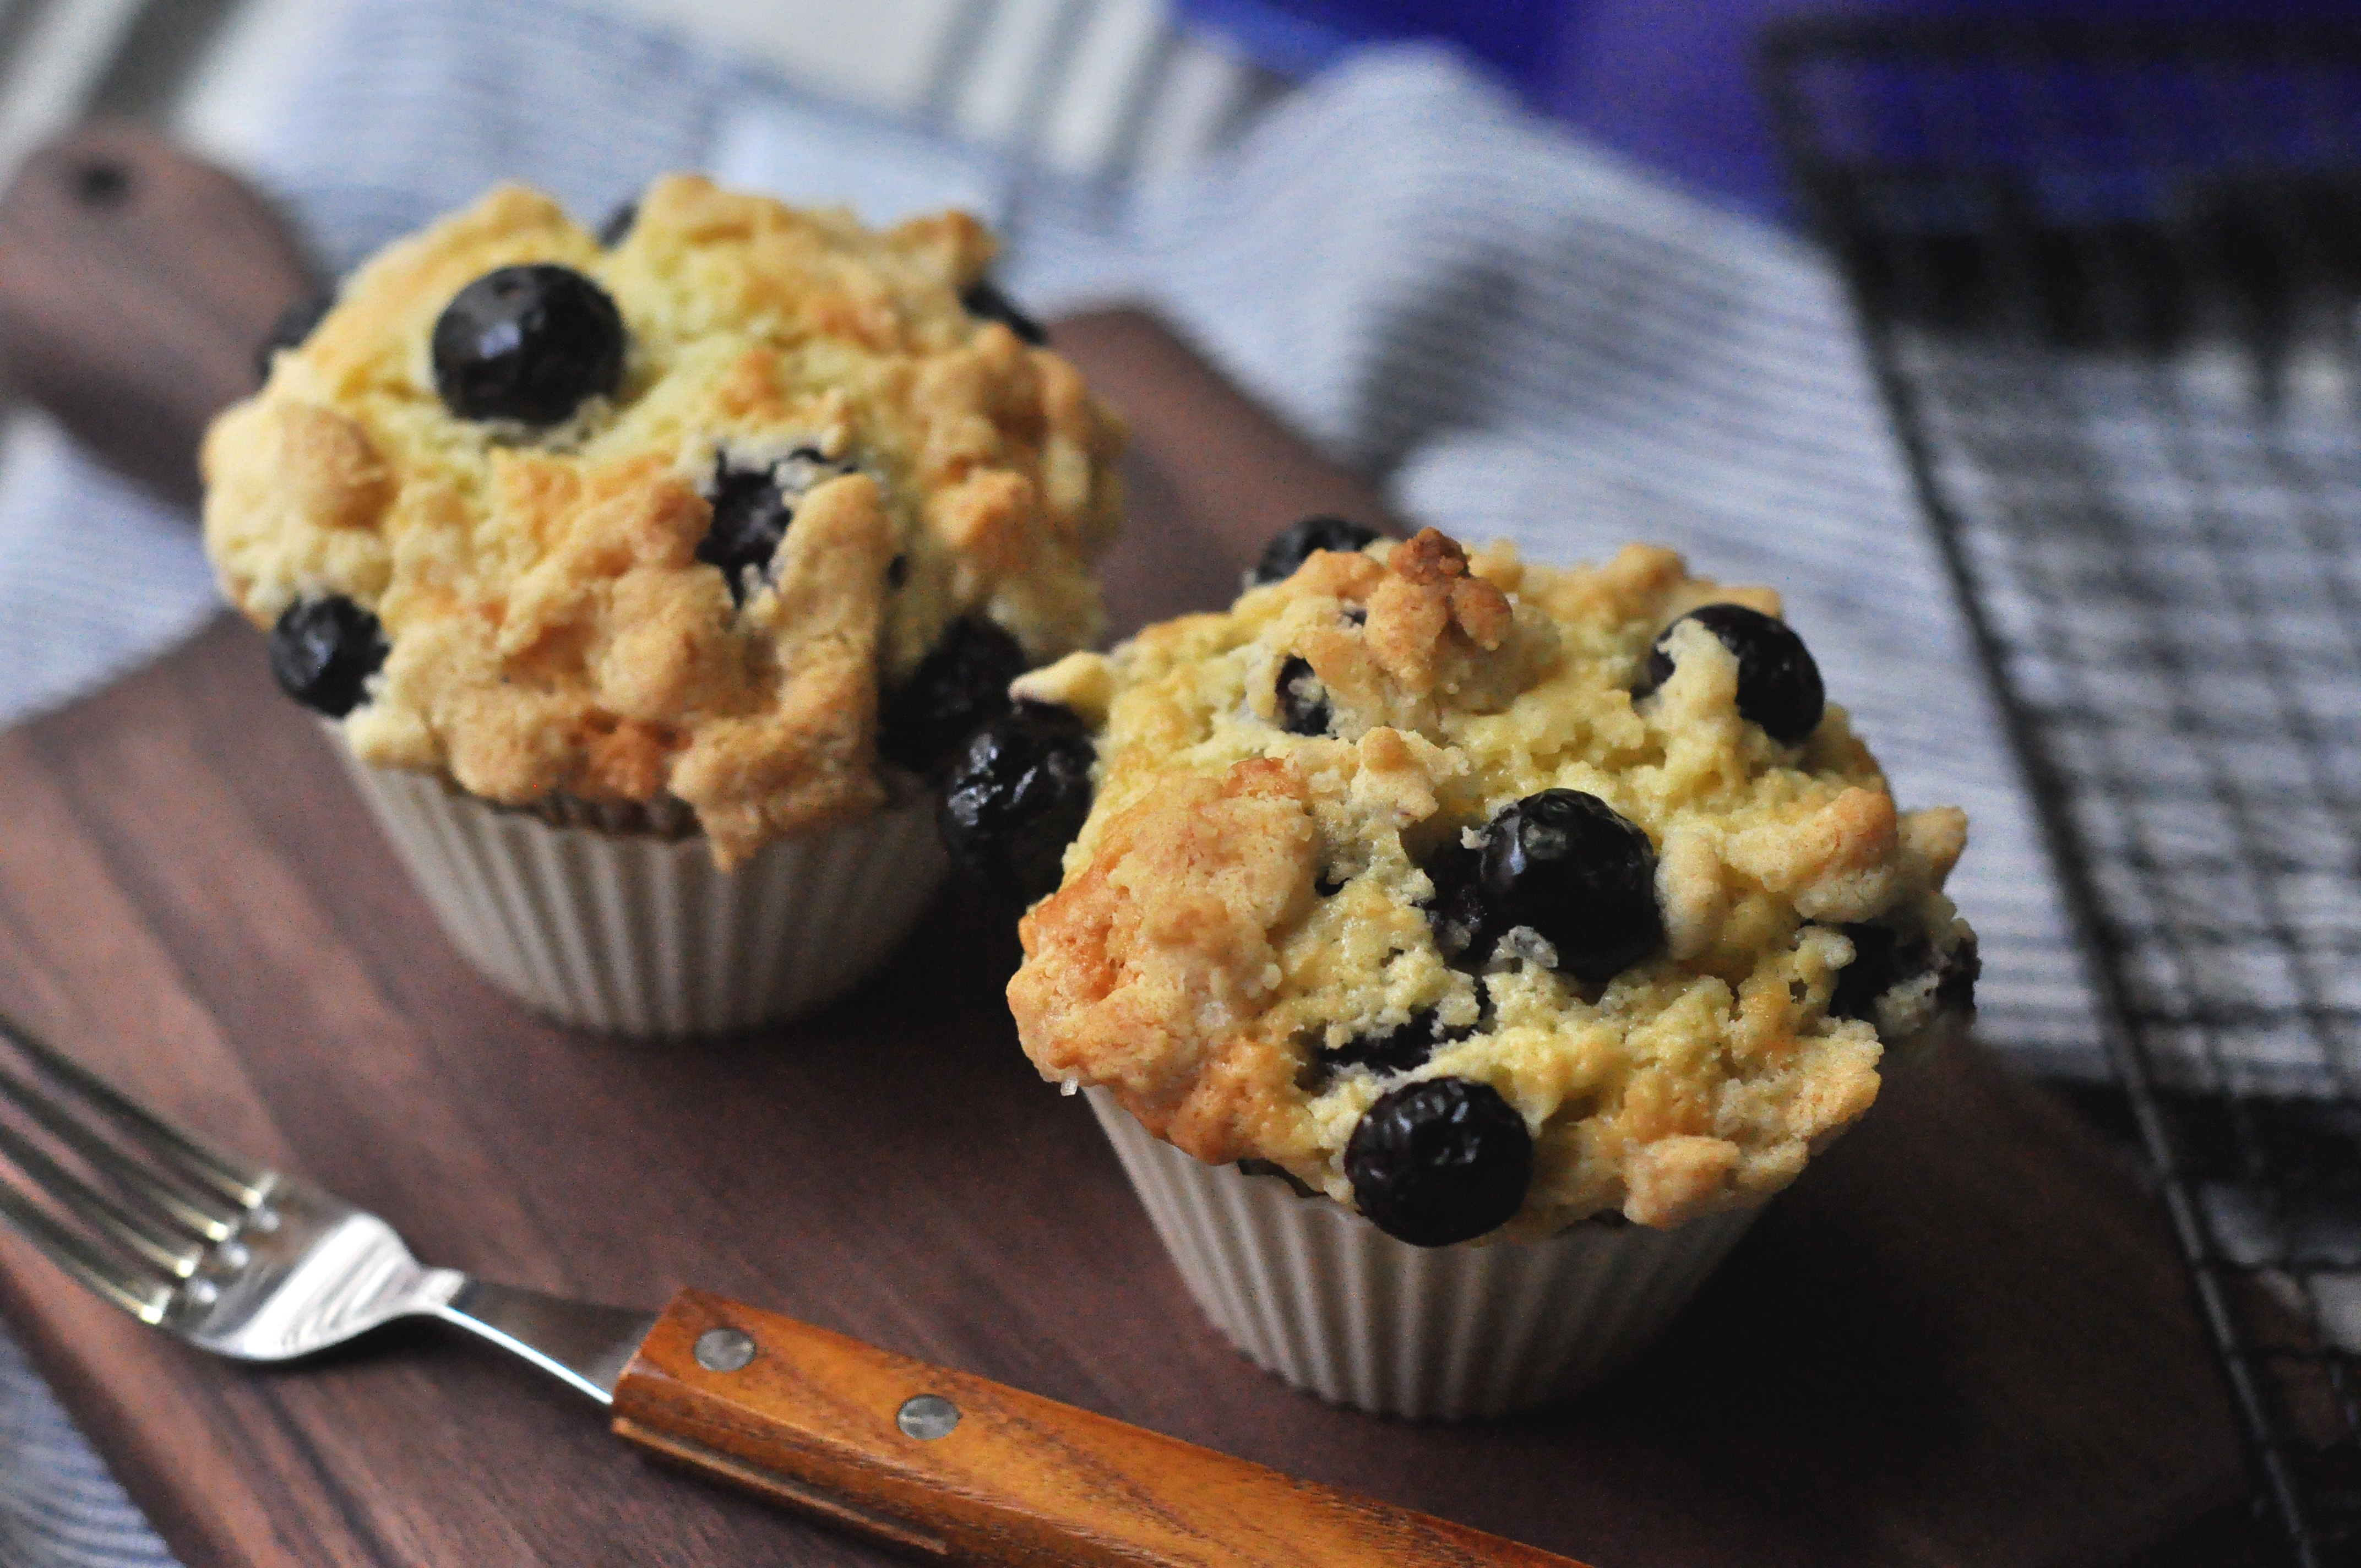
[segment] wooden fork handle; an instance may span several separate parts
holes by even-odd
[[[1566,1568],[1570,1560],[1423,1515],[1354,1496],[983,1379],[902,1357],[784,1317],[691,1289],[673,1299],[623,1375],[614,1398],[615,1431],[670,1460],[919,1554],[950,1561],[1061,1568],[1346,1568],[1381,1563],[1423,1568],[1482,1564]]]

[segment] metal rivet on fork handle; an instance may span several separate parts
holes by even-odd
[[[896,1426],[907,1436],[923,1441],[932,1441],[948,1435],[961,1420],[961,1412],[951,1401],[940,1396],[923,1394],[907,1399],[897,1410]]]
[[[709,1371],[728,1373],[742,1369],[755,1357],[756,1346],[752,1338],[741,1330],[729,1327],[718,1327],[706,1331],[697,1337],[693,1348],[694,1358],[700,1366]]]

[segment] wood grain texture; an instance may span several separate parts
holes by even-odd
[[[305,259],[269,205],[242,181],[181,153],[152,131],[100,123],[38,149],[19,168],[0,203],[0,359],[14,390],[37,401],[118,467],[170,499],[194,499],[196,444],[214,411],[257,385],[256,351],[280,312],[311,287]]]
[[[666,1457],[925,1555],[1027,1568],[1355,1568],[1379,1562],[1412,1568],[1582,1568],[1566,1559],[1257,1465],[970,1376],[914,1361],[758,1309],[692,1289],[674,1299],[626,1371],[615,1395],[615,1430]],[[896,1422],[905,1402],[926,1396],[950,1402],[957,1422],[939,1435],[908,1434]],[[695,1347],[714,1332],[745,1335],[752,1359],[734,1367],[701,1365]]]
[[[97,699],[0,737],[0,1002],[99,1069],[224,1143],[311,1176],[387,1217],[432,1261],[588,1299],[652,1306],[689,1284],[1191,1442],[1603,1565],[2069,1563],[2123,1557],[2244,1489],[2232,1421],[2155,1205],[2066,1115],[1968,1049],[1894,1079],[1874,1112],[1774,1205],[1668,1337],[1616,1383],[1559,1411],[1495,1425],[1423,1427],[1334,1409],[1283,1388],[1223,1344],[1190,1303],[1084,1106],[1039,1083],[1017,1050],[1000,992],[1016,956],[1006,918],[949,895],[881,975],[819,1017],[775,1033],[688,1048],[577,1036],[515,1010],[448,950],[308,720],[271,689],[258,637],[229,622]],[[190,1568],[233,1564],[874,1563],[896,1557],[634,1459],[574,1395],[484,1348],[420,1329],[375,1340],[303,1369],[255,1370],[207,1360],[99,1305],[14,1241],[0,1237],[0,1307]],[[1369,490],[1301,445],[1140,317],[1062,325],[1058,339],[1135,419],[1134,522],[1107,571],[1121,620],[1220,602],[1264,535],[1305,510],[1377,514]]]

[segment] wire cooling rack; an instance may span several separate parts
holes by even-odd
[[[2302,1564],[2361,1563],[2361,27],[2336,21],[2129,26],[1985,19],[1940,23],[1799,23],[1770,36],[1768,82],[1789,162],[1848,278],[1877,372],[2040,806],[2103,1003],[2119,1108],[2153,1161],[2256,1457],[2257,1509]]]

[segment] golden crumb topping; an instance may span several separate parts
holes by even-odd
[[[1154,626],[1110,654],[1079,653],[1022,679],[1020,696],[1074,707],[1097,731],[1094,806],[1065,860],[1064,883],[1022,921],[1025,959],[1008,992],[1025,1048],[1047,1079],[1109,1090],[1148,1130],[1205,1161],[1267,1160],[1346,1205],[1356,1202],[1352,1142],[1371,1108],[1406,1087],[1445,1077],[1486,1087],[1521,1117],[1531,1136],[1531,1184],[1503,1234],[1530,1237],[1608,1210],[1654,1226],[1766,1199],[1874,1101],[1883,1043],[1920,1039],[1964,1010],[1973,938],[1940,890],[1966,836],[1956,808],[1898,813],[1876,763],[1833,705],[1792,745],[1741,712],[1741,655],[1688,611],[1737,604],[1779,635],[1776,595],[1693,579],[1672,553],[1633,545],[1597,569],[1524,566],[1505,545],[1474,554],[1433,532],[1358,554],[1316,553],[1287,581],[1248,590],[1231,610]],[[1579,792],[1639,868],[1637,947],[1597,970],[1540,933],[1585,929],[1581,908],[1466,942],[1466,898],[1512,898],[1449,867],[1506,866],[1494,844],[1543,792]],[[1657,645],[1671,671],[1643,678]]]
[[[387,249],[349,279],[306,342],[279,354],[265,389],[220,416],[204,446],[206,543],[226,592],[250,620],[269,627],[291,607],[335,596],[375,616],[389,651],[342,730],[361,760],[442,773],[478,797],[515,806],[567,795],[598,802],[686,801],[726,865],[767,840],[863,815],[885,796],[875,750],[879,687],[906,677],[962,617],[996,622],[1035,663],[1087,644],[1102,624],[1089,565],[1117,527],[1122,429],[1067,362],[961,306],[994,249],[988,234],[956,212],[873,234],[840,211],[806,212],[678,175],[651,186],[625,238],[607,248],[542,195],[510,187]],[[551,263],[594,281],[621,316],[624,355],[613,389],[546,427],[456,414],[439,393],[430,340],[455,295],[496,269]],[[747,475],[774,477],[791,520],[768,559],[741,570],[709,543],[723,490]]]

